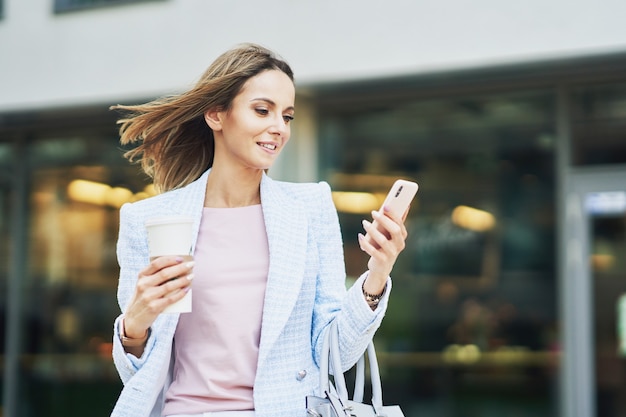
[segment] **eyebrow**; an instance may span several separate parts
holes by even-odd
[[[257,101],[263,101],[273,106],[276,106],[276,103],[272,100],[268,98],[260,97],[258,98],[254,98],[250,100],[250,102]],[[289,111],[287,110],[294,111],[295,111],[295,108],[293,106],[289,106],[283,111]]]

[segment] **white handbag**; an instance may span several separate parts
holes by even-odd
[[[355,387],[352,400],[350,399],[347,390],[344,375],[341,371],[338,337],[338,331],[336,323],[332,321],[324,339],[323,354],[320,365],[320,391],[323,396],[306,396],[307,415],[313,417],[405,417],[399,406],[383,406],[382,397],[382,389],[378,364],[373,342],[369,343],[367,350],[361,357],[356,365],[356,374]],[[363,398],[365,382],[365,359],[367,355],[370,368],[370,377],[372,385],[372,395],[371,404],[364,403]],[[334,372],[334,384],[329,380],[330,368],[330,363]]]

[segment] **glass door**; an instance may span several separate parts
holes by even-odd
[[[626,415],[626,168],[608,171],[586,171],[574,174],[568,186],[566,202],[564,259],[565,263],[562,292],[565,307],[564,318],[565,365],[563,382],[565,389],[564,416],[615,417]]]

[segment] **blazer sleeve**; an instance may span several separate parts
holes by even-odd
[[[127,382],[143,365],[155,343],[156,334],[152,331],[146,345],[142,357],[138,358],[131,354],[126,353],[121,343],[120,332],[120,321],[135,290],[138,274],[148,263],[149,259],[146,235],[143,227],[132,209],[132,204],[125,204],[120,210],[120,222],[117,246],[117,255],[120,271],[117,295],[118,303],[122,314],[115,320],[113,332],[113,355],[114,363],[123,383]]]
[[[346,277],[343,250],[343,242],[336,209],[333,202],[330,187],[326,182],[319,182],[319,211],[314,226],[319,257],[319,266],[316,287],[316,296],[313,314],[313,326],[312,337],[315,362],[319,365],[322,352],[324,335],[331,320],[337,320],[342,363],[345,370],[353,366],[365,350],[382,322],[391,290],[391,281],[389,277],[386,290],[376,310],[372,311],[362,293],[362,284],[367,275],[366,270],[352,287],[346,290]]]

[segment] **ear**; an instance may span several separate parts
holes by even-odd
[[[222,127],[222,112],[212,109],[214,110],[209,110],[205,111],[204,116],[205,121],[210,128],[214,131],[221,131]]]

